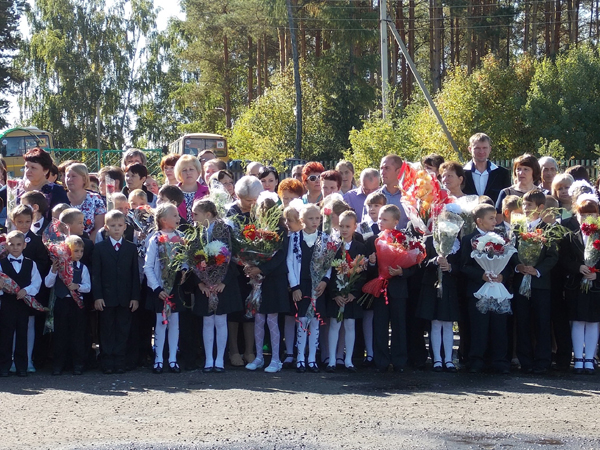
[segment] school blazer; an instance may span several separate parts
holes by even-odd
[[[551,289],[551,272],[558,262],[559,256],[557,245],[555,243],[548,246],[544,245],[537,263],[534,266],[536,270],[540,273],[540,277],[534,276],[531,277],[531,287],[534,289]],[[513,285],[514,287],[514,292],[518,292],[520,286],[524,275],[520,273],[515,273]],[[513,267],[521,263],[517,254],[514,254],[511,259],[511,263]],[[517,239],[517,250],[520,244],[520,239]],[[539,228],[547,228],[547,225],[544,225]]]
[[[492,199],[495,205],[501,190],[508,187],[512,184],[510,172],[506,169],[502,167],[498,167],[497,169],[490,171],[484,194]],[[465,178],[463,192],[467,195],[478,195],[473,179],[473,173],[471,169],[465,168],[464,174]]]
[[[114,250],[110,238],[97,244],[94,249],[92,271],[92,287],[94,300],[103,299],[107,307],[123,306],[128,307],[131,300],[140,300],[140,284],[137,248],[134,244],[123,239],[119,251]]]

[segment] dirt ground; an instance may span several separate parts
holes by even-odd
[[[600,375],[582,376],[554,372],[542,377],[519,375],[435,374],[429,371],[377,374],[364,370],[352,375],[342,371],[332,374],[300,374],[287,370],[275,375],[229,368],[224,374],[204,374],[199,371],[156,375],[147,370],[139,370],[122,375],[103,375],[97,372],[88,372],[81,376],[64,375],[56,378],[44,372],[25,378],[11,377],[0,382],[0,449],[189,449],[193,448],[350,449],[526,449],[600,449]]]

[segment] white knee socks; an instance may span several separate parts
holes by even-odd
[[[442,334],[443,344],[445,355],[445,362],[453,362],[453,347],[454,341],[453,326],[453,322],[448,321],[444,321],[442,324]]]
[[[177,353],[179,337],[179,315],[177,312],[173,312],[168,319],[168,324],[162,324],[163,320],[162,313],[156,313],[155,338],[155,363],[163,363],[163,352],[167,330],[168,330],[169,352],[169,363],[175,363]]]
[[[574,356],[574,358],[579,359],[583,358],[584,346],[584,342],[585,330],[586,322],[578,321],[572,321],[572,328],[571,332],[572,336],[572,341]]]
[[[329,326],[328,338],[329,356],[328,354],[329,359],[328,366],[336,366],[336,350],[340,331],[342,323],[337,321],[337,319],[331,318]]]
[[[217,343],[217,353],[215,361],[215,366],[217,367],[224,368],[224,355],[227,342],[228,333],[227,324],[227,314],[215,316],[216,339]]]
[[[346,353],[345,362],[345,366],[349,367],[353,366],[352,361],[355,339],[355,319],[344,319],[344,328]]]
[[[255,313],[255,323],[254,332],[256,352],[256,359],[263,360],[263,349],[265,330],[265,314]]]
[[[267,316],[267,324],[269,328],[271,344],[272,357],[271,362],[275,361],[278,362],[280,361],[280,348],[279,350],[280,342],[280,334],[278,322],[278,313],[274,313]]]
[[[434,362],[441,361],[441,356],[442,334],[442,321],[432,320],[431,324],[430,343]]]
[[[309,350],[308,363],[315,362],[317,349],[319,340],[319,318],[313,318],[309,321],[305,316],[299,319],[300,323],[298,327],[297,337],[298,345],[298,351],[297,362],[305,362],[305,355],[307,335],[309,334],[308,338],[309,342]]]

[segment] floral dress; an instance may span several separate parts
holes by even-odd
[[[71,205],[75,208],[79,209],[84,215],[84,231],[89,234],[94,229],[95,223],[95,216],[106,214],[107,210],[102,198],[98,193],[90,192],[88,191],[84,201],[79,205]]]

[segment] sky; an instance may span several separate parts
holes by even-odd
[[[185,15],[180,11],[179,0],[154,0],[154,5],[162,10],[158,13],[157,22],[157,27],[160,32],[165,29],[170,18],[174,16],[184,19]],[[9,127],[15,126],[18,118],[18,105],[16,96],[9,97],[11,104],[9,118]],[[22,16],[21,20],[20,29],[23,37],[28,37],[29,32],[28,30],[26,18]],[[24,124],[27,126],[36,126],[36,124]],[[29,0],[29,4],[33,4],[33,0]],[[108,0],[109,5],[112,1]]]

